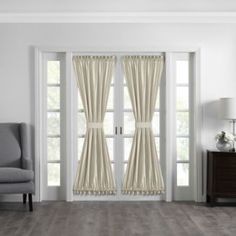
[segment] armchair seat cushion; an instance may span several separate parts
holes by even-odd
[[[0,167],[0,183],[15,183],[28,182],[33,180],[34,176],[34,174],[32,170],[27,170],[18,168],[6,167]]]

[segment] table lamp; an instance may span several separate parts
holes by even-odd
[[[221,118],[224,120],[230,120],[228,121],[232,122],[233,130],[232,134],[235,136],[236,135],[235,131],[236,117],[236,98],[220,98],[220,110]],[[235,147],[234,150],[235,152]]]

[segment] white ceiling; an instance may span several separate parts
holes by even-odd
[[[236,0],[19,0],[2,0],[0,3],[0,12],[10,12],[14,13],[19,12],[82,12],[111,11],[111,12],[118,11],[124,12],[155,11],[222,11],[236,11]]]

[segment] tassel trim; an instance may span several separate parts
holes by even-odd
[[[116,191],[114,190],[101,190],[103,191],[95,190],[75,190],[73,191],[75,194],[84,195],[93,195],[97,196],[106,195],[115,195],[116,193]]]
[[[144,196],[149,195],[159,195],[165,193],[165,191],[163,190],[124,190],[123,189],[122,194],[129,195],[146,195]]]

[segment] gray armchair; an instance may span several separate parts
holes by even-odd
[[[33,212],[32,195],[34,192],[34,181],[33,183],[34,176],[32,160],[29,154],[29,148],[27,126],[25,123],[0,123],[0,194],[23,194],[23,204],[26,204],[28,194],[29,210]]]

